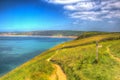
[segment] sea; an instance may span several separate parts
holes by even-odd
[[[0,37],[0,76],[2,76],[14,69],[19,66],[28,61],[36,56],[49,49],[61,43],[72,40],[72,38],[58,38],[42,37],[23,37],[19,36],[21,37]]]

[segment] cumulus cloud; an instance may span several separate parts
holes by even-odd
[[[70,4],[75,3],[80,1],[82,0],[46,0],[47,2],[57,4]]]
[[[106,11],[95,12],[93,11],[83,11],[81,12],[77,12],[71,13],[68,15],[72,18],[80,19],[87,20],[91,20],[98,21],[102,19],[98,17],[101,17],[99,16],[109,13]]]
[[[46,1],[51,3],[58,4],[62,4],[64,9],[66,10],[64,11],[68,11],[67,15],[71,18],[79,19],[84,20],[101,21],[99,20],[108,19],[119,18],[120,20],[120,0],[48,0]]]
[[[94,8],[95,8],[94,3],[92,2],[77,2],[79,3],[69,5],[65,5],[64,8],[64,9],[69,10],[79,10],[77,11],[84,10],[90,10]]]

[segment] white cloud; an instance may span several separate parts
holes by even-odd
[[[105,12],[96,12],[92,11],[88,12],[90,11],[86,11],[84,12],[77,12],[71,13],[68,15],[72,18],[80,19],[87,20],[100,21],[101,19],[97,17],[100,16],[102,14],[107,13]]]
[[[82,0],[46,0],[50,3],[59,4],[70,4],[75,3],[80,1]]]
[[[108,1],[102,2],[103,7],[102,5],[102,9],[110,9],[115,8],[120,9],[120,1],[114,0],[110,0],[112,1]]]
[[[65,8],[63,9],[70,10],[76,10],[76,7],[72,5],[67,5],[63,7]]]
[[[94,8],[95,8],[94,3],[92,2],[80,2],[79,3],[68,5],[66,5],[65,4],[64,9],[69,10],[90,10]]]
[[[97,19],[97,21],[105,19],[119,18],[120,20],[120,0],[92,0],[94,1],[90,0],[47,0],[48,2],[56,4],[63,4],[63,8],[64,8],[66,12],[67,10],[67,15],[71,18],[86,20],[91,20],[96,21]]]
[[[108,9],[108,11],[105,15],[101,16],[101,18],[106,19],[116,18],[120,18],[120,10],[110,11]],[[101,13],[101,15],[102,15],[102,14]]]

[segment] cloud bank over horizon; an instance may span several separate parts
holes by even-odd
[[[60,5],[62,5],[64,10],[65,10],[65,13],[67,10],[67,14],[70,18],[84,20],[99,21],[107,19],[110,20],[107,22],[112,22],[114,18],[115,19],[120,19],[120,0],[45,0],[49,3]]]

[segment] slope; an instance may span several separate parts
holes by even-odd
[[[52,65],[55,64],[56,64],[60,66],[63,70],[62,72],[66,74],[67,80],[120,80],[120,72],[119,66],[120,68],[120,63],[117,61],[112,57],[111,56],[107,50],[108,45],[110,50],[113,54],[113,55],[119,58],[120,58],[120,45],[120,33],[110,33],[112,34],[107,34],[93,35],[85,38],[79,38],[75,40],[67,42],[64,43],[56,46],[57,47],[52,48],[49,50],[36,57],[24,64],[0,78],[0,80],[49,80],[51,75],[54,73],[55,69],[56,68]],[[99,45],[100,43],[102,46],[102,48],[99,48],[99,59],[97,63],[96,63],[95,59],[96,47],[95,41],[99,41]],[[49,62],[48,60],[49,58]]]

